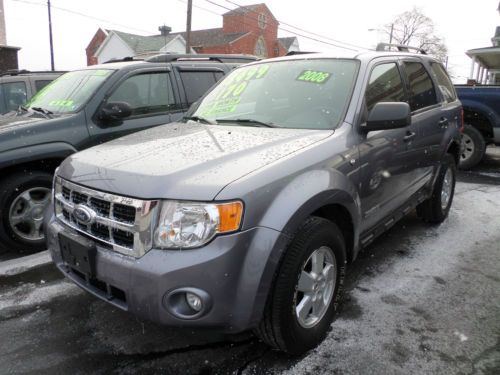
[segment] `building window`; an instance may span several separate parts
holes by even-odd
[[[264,29],[266,27],[267,23],[267,19],[266,15],[261,13],[261,14],[258,15],[258,26],[262,29]]]
[[[265,42],[263,38],[261,37],[260,36],[256,43],[255,50],[255,54],[256,56],[264,58],[267,57],[267,50]]]

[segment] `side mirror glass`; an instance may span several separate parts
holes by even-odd
[[[132,114],[132,109],[130,105],[126,102],[108,102],[101,108],[99,116],[100,120],[114,121],[121,120],[128,117]]]
[[[403,128],[411,124],[411,111],[408,103],[402,102],[378,102],[373,108],[368,115],[368,119],[364,128],[367,131],[383,130]]]

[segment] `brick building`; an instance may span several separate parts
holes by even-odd
[[[278,38],[278,29],[279,23],[266,5],[262,3],[237,8],[223,14],[223,27],[217,28],[191,31],[191,45],[193,53],[239,53],[255,55],[262,57],[273,57],[282,56],[291,51],[299,51],[298,41],[296,37]],[[107,30],[99,29],[94,36],[86,49],[87,55],[87,64],[90,65],[128,56],[137,56],[144,57],[162,52],[167,53],[184,53],[186,42],[186,32],[172,33],[170,27],[162,26],[159,30],[161,35],[145,36],[126,33],[116,30]]]

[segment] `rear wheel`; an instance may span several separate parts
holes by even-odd
[[[282,351],[297,355],[301,354],[314,347],[323,340],[330,326],[335,311],[340,303],[345,266],[345,245],[343,235],[335,224],[327,220],[317,217],[311,217],[301,227],[285,253],[266,306],[264,316],[256,332],[261,339],[268,344]]]
[[[0,248],[3,250],[20,252],[25,251],[29,252],[41,250],[45,249],[45,240],[43,228],[43,216],[45,209],[50,202],[52,182],[52,175],[45,172],[37,171],[24,174],[15,174],[8,177],[0,186]]]
[[[417,214],[425,221],[431,223],[440,223],[444,221],[448,215],[453,200],[456,178],[456,166],[454,157],[450,154],[446,154],[441,163],[441,164],[431,197],[426,200],[417,206]]]
[[[465,125],[464,130],[461,136],[462,146],[462,150],[459,164],[459,168],[464,170],[473,168],[475,166],[481,161],[484,155],[486,148],[485,140],[481,133],[471,125]]]

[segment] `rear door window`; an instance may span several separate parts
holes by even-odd
[[[120,85],[111,95],[108,99],[108,102],[127,102],[132,108],[132,115],[144,115],[165,113],[170,110],[177,109],[177,107],[169,74],[168,72],[154,72],[150,73],[144,73],[132,76],[123,81]]]
[[[442,94],[445,101],[449,103],[455,101],[457,98],[456,92],[452,83],[444,67],[439,63],[435,62],[431,62],[431,70],[434,76],[438,83],[439,88]]]
[[[409,100],[410,107],[413,112],[433,105],[437,104],[436,90],[429,74],[422,63],[410,61],[406,61],[404,64],[409,83],[409,87],[410,91]]]
[[[184,71],[182,70],[179,72],[186,96],[186,102],[187,106],[189,106],[196,101],[207,92],[209,88],[213,86],[223,75],[223,73],[218,71]]]
[[[21,81],[16,82],[10,82],[2,84],[2,92],[1,94],[4,107],[4,112],[16,110],[21,106],[25,104],[27,100],[27,90],[25,82]]]
[[[366,97],[366,104],[369,112],[377,102],[401,102],[406,101],[403,82],[398,67],[396,63],[384,63],[374,67],[371,73],[365,97]]]

